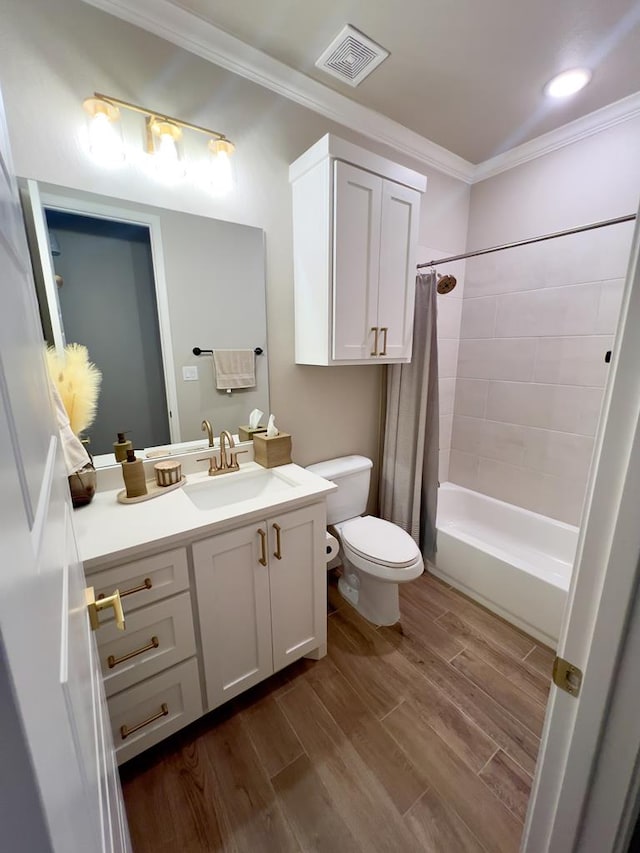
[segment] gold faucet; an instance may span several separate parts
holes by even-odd
[[[235,446],[235,442],[233,437],[228,430],[222,430],[219,437],[220,453],[220,460],[219,464],[214,453],[209,457],[198,459],[197,461],[209,461],[209,468],[208,472],[209,476],[216,476],[236,471],[240,468],[237,458],[240,453],[249,452],[245,450],[240,451],[234,450]],[[231,459],[230,462],[227,456],[227,448],[224,446],[227,445]]]
[[[239,467],[232,453],[232,464],[229,463],[225,446],[225,438],[228,445],[230,453],[235,446],[235,443],[233,437],[228,430],[222,430],[219,437],[220,453],[220,471],[226,471],[232,468],[233,463],[235,460],[235,468]]]
[[[207,432],[208,440],[208,446],[213,449],[214,445],[214,439],[213,430],[211,425],[209,421],[205,419],[202,422],[201,426],[201,430]]]

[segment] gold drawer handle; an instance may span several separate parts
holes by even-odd
[[[279,560],[283,559],[282,558],[281,543],[281,527],[277,523],[273,523],[273,528],[276,534],[276,548],[274,552],[274,557]]]
[[[99,612],[110,607],[113,608],[116,625],[119,630],[125,630],[125,620],[119,592],[117,588],[112,595],[101,599],[96,600],[93,586],[85,589],[85,598],[88,609],[91,629],[95,631],[100,627],[101,623],[98,616]]]
[[[107,662],[110,669],[130,659],[154,648],[159,648],[159,641],[157,636],[152,636],[150,643],[140,648],[126,654],[119,658],[112,655],[108,657]]]
[[[142,584],[136,587],[120,592],[120,598],[139,592],[152,589],[153,584],[150,578],[145,578]],[[103,592],[98,595],[98,600],[102,600],[105,596]]]
[[[129,736],[133,734],[142,728],[152,723],[162,717],[168,715],[169,711],[167,703],[162,703],[160,711],[142,722],[130,728],[126,725],[122,725],[120,728],[121,739],[124,740]]]
[[[379,333],[378,327],[371,327],[371,332],[374,332],[375,335],[373,349],[370,353],[371,356],[378,356],[378,331]]]
[[[267,566],[267,556],[266,551],[267,547],[266,542],[266,532],[259,527],[257,531],[260,536],[261,542],[261,555],[257,561],[263,566]]]
[[[382,352],[379,353],[380,356],[387,356],[387,341],[388,327],[381,327],[380,331],[382,332],[383,336],[383,347]]]

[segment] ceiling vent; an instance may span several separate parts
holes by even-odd
[[[346,25],[315,63],[318,68],[354,87],[358,85],[381,63],[389,56],[389,52],[358,31],[350,25]]]

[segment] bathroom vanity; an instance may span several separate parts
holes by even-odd
[[[127,630],[119,630],[113,617],[103,615],[96,636],[118,763],[122,763],[304,655],[318,658],[326,654],[326,623],[325,496],[336,486],[294,464],[268,470],[250,461],[237,472],[221,477],[208,477],[206,472],[189,475],[185,486],[151,501],[128,506],[116,502],[117,489],[98,491],[93,503],[76,514],[74,520],[88,585],[94,587],[96,597],[120,590]]]

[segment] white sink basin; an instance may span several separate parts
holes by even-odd
[[[184,485],[183,490],[186,495],[198,509],[206,511],[231,505],[258,498],[267,501],[272,497],[279,497],[283,493],[298,485],[272,470],[265,470],[244,473],[236,472],[214,477],[210,477],[205,481]]]

